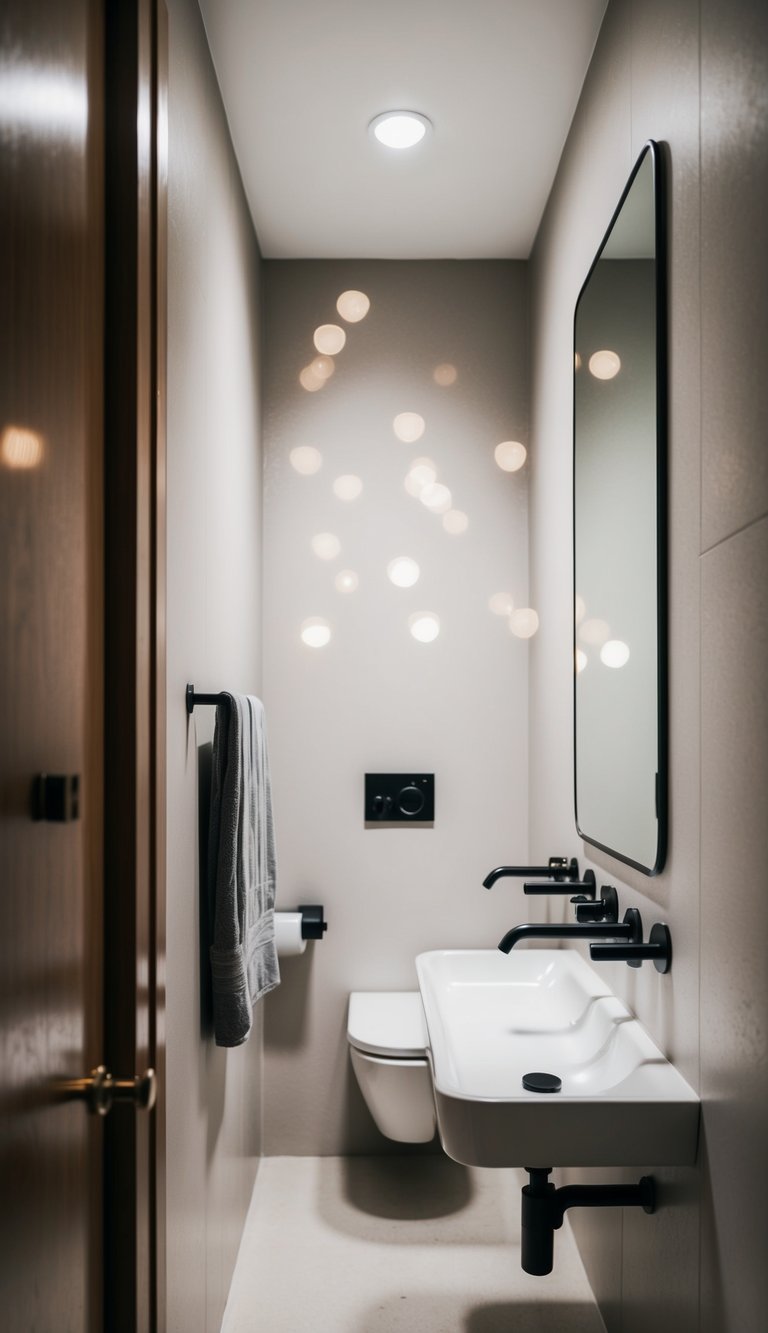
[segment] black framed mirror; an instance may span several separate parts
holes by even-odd
[[[583,839],[651,876],[664,865],[667,835],[666,604],[665,478],[666,474],[666,278],[662,157],[658,145],[650,140],[641,152],[577,300],[574,324],[574,662],[575,802],[577,831]]]

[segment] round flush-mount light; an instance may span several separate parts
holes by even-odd
[[[370,122],[369,130],[380,143],[387,147],[398,150],[411,148],[421,142],[432,126],[431,120],[417,111],[387,111],[378,115]]]

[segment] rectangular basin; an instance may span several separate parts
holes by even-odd
[[[428,1050],[441,1140],[446,1153],[461,1164],[486,1167],[627,1166],[691,1165],[697,1157],[699,1098],[651,1040],[645,1029],[576,950],[532,950],[503,954],[496,950],[449,950],[423,953],[415,960],[429,1038]],[[554,1074],[562,1080],[561,1092],[539,1093],[524,1089],[522,1075],[534,1072]]]

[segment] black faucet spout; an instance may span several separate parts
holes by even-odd
[[[483,886],[489,890],[498,879],[506,877],[528,878],[548,877],[557,881],[578,881],[578,864],[575,858],[551,857],[548,866],[500,866],[491,871],[483,881]]]
[[[593,941],[620,940],[635,943],[642,941],[642,925],[639,913],[636,909],[630,908],[626,912],[622,923],[608,922],[550,924],[546,923],[528,923],[516,926],[506,933],[498,945],[499,950],[508,954],[516,944],[525,939],[548,939],[571,938]]]

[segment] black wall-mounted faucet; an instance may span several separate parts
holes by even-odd
[[[652,960],[657,971],[664,974],[671,968],[672,955],[671,936],[666,924],[657,922],[652,926],[648,943],[642,943],[642,934],[639,941],[634,941],[628,944],[616,943],[598,943],[590,945],[590,955],[593,961],[606,961],[610,960],[625,961],[632,967],[640,967],[643,961]]]
[[[642,941],[642,924],[639,911],[631,907],[625,913],[622,923],[608,921],[576,924],[522,924],[508,931],[498,945],[500,951],[507,953],[519,942],[526,939],[539,938],[543,939],[570,938],[594,941],[624,941],[632,945],[640,945]]]
[[[557,881],[577,881],[579,873],[577,858],[551,857],[547,866],[500,866],[491,871],[483,881],[483,886],[489,890],[499,879],[505,877],[515,877],[527,879],[537,877],[549,877]]]

